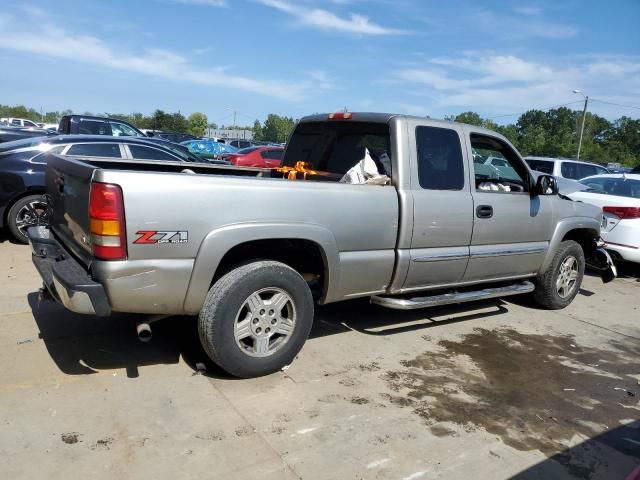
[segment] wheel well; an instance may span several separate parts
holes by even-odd
[[[594,250],[595,246],[594,240],[599,236],[593,232],[595,231],[588,229],[575,229],[570,231],[563,237],[563,241],[567,240],[571,240],[575,241],[580,244],[586,256],[588,256]]]
[[[40,195],[45,194],[44,188],[39,188],[41,189],[27,190],[13,198],[7,204],[3,213],[2,220],[2,226],[7,225],[8,223],[8,217],[10,209],[12,208],[14,204],[23,198],[32,195]]]
[[[320,297],[325,290],[326,272],[326,260],[322,249],[319,245],[312,241],[300,239],[266,239],[246,242],[235,246],[225,254],[217,268],[212,280],[212,284],[231,270],[241,265],[258,260],[272,260],[284,263],[292,268],[302,275],[309,284],[315,297]]]

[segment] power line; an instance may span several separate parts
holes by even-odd
[[[537,108],[540,110],[547,110],[555,108],[557,108],[583,102],[582,100],[577,100],[579,101],[575,101],[562,104],[543,107]],[[519,113],[505,114],[489,117],[487,117],[487,119],[491,119],[507,117],[516,116],[522,115],[522,112],[517,112]]]
[[[625,105],[612,102],[604,101],[590,98],[591,101],[594,102],[605,104],[612,105],[625,108],[637,109],[640,110],[640,107],[638,106]]]

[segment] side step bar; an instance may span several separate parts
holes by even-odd
[[[402,310],[409,310],[451,304],[461,303],[521,294],[530,293],[535,289],[535,285],[529,281],[523,281],[511,285],[489,288],[485,288],[481,290],[457,292],[458,291],[427,296],[410,298],[397,296],[371,296],[371,303],[388,308]]]

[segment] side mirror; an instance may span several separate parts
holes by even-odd
[[[558,185],[556,180],[554,176],[548,175],[540,175],[537,179],[534,193],[537,195],[558,195]]]

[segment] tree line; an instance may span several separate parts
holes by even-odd
[[[580,130],[582,123],[582,112],[563,107],[546,111],[538,110],[530,110],[521,115],[514,124],[499,125],[490,119],[483,118],[475,112],[465,112],[455,116],[446,117],[445,119],[484,127],[499,132],[509,139],[524,156],[532,155],[539,156],[575,158],[577,154]],[[614,121],[610,121],[598,115],[587,112],[580,156],[581,160],[604,164],[614,162],[629,166],[634,166],[640,163],[640,120],[623,116]]]
[[[530,110],[520,115],[515,123],[500,125],[488,118],[482,118],[478,113],[469,111],[446,117],[445,119],[484,127],[499,132],[508,138],[523,155],[576,158],[583,112],[563,107],[546,111]],[[640,163],[640,120],[624,116],[612,121],[591,113],[586,114],[581,153],[581,159],[601,163],[615,162],[628,166],[634,166]],[[207,128],[219,128],[215,123],[209,123],[206,114],[197,111],[186,117],[179,112],[165,112],[158,109],[149,115],[138,113],[125,114],[117,113],[104,113],[103,115],[124,120],[139,128],[190,133],[196,136],[205,136]],[[257,119],[252,126],[226,126],[239,130],[252,130],[255,139],[282,143],[286,141],[295,123],[292,117],[269,114],[263,123]],[[20,105],[16,106],[0,105],[0,117],[11,117],[26,118],[37,122],[56,123],[63,115],[72,114],[71,110],[43,112]]]

